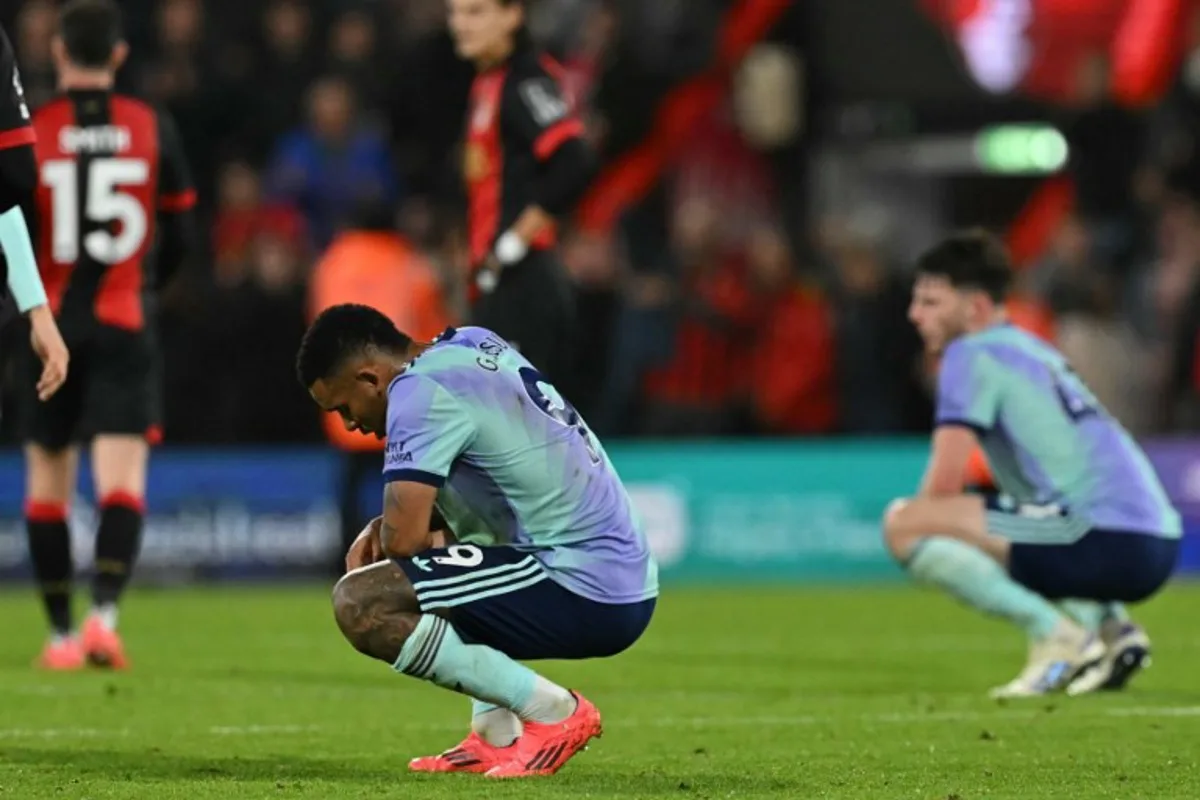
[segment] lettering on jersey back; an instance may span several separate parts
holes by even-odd
[[[476,361],[477,365],[486,370],[493,372],[498,370],[498,360],[506,351],[510,349],[508,345],[502,341],[493,337],[489,337],[477,345],[477,349],[483,353]]]
[[[132,134],[129,128],[124,126],[106,125],[102,126],[84,127],[70,126],[62,128],[59,134],[59,148],[62,153],[70,155],[81,153],[97,153],[114,154],[128,152],[132,147]]]

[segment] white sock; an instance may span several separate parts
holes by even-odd
[[[574,696],[567,690],[538,675],[535,681],[533,693],[521,710],[521,717],[527,720],[547,724],[562,722],[575,712],[577,704]]]
[[[512,711],[472,698],[472,712],[471,729],[486,742],[496,747],[508,747],[522,734],[522,725],[519,718]]]
[[[118,618],[118,610],[116,604],[107,604],[93,607],[91,614],[98,619],[105,628],[110,631],[115,631],[117,626]]]

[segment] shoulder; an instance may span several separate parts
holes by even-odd
[[[474,365],[476,354],[473,346],[462,338],[461,329],[451,329],[453,333],[450,338],[439,337],[431,347],[419,356],[393,384],[404,392],[437,394],[443,391],[453,396],[459,393],[469,381],[471,369]]]
[[[553,58],[546,54],[532,49],[520,52],[514,56],[509,65],[509,74],[510,83],[528,80],[548,79],[556,82],[563,76],[563,69]]]
[[[160,132],[165,129],[169,131],[174,129],[174,123],[168,112],[164,108],[142,98],[122,93],[115,93],[110,96],[110,101],[114,123],[123,123],[151,127]]]
[[[522,107],[544,124],[567,114],[570,110],[563,99],[564,92],[561,83],[562,71],[553,60],[535,53],[523,53],[514,59],[510,66],[504,89],[509,98],[518,100]]]
[[[387,390],[388,403],[387,416],[389,429],[399,426],[409,426],[420,423],[428,416],[430,408],[444,393],[439,383],[434,376],[425,371],[418,369],[413,365],[392,381]]]
[[[943,351],[942,359],[944,364],[964,364],[976,360],[982,353],[986,352],[986,345],[979,339],[977,333],[961,336],[950,343]]]
[[[970,334],[957,338],[947,346],[942,354],[939,372],[939,383],[943,390],[968,382],[974,384],[996,361],[996,345],[985,336],[978,334]]]
[[[65,96],[59,95],[34,110],[32,114],[32,120],[35,125],[41,126],[69,122],[71,118],[65,115],[69,110],[69,100]]]

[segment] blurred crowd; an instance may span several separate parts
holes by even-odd
[[[322,268],[348,240],[402,261],[417,290],[390,298],[417,328],[464,318],[465,260],[458,146],[473,69],[456,58],[444,24],[444,0],[126,0],[132,55],[121,86],[165,106],[178,120],[200,192],[205,242],[190,268],[161,298],[166,436],[174,442],[288,442],[320,439],[320,420],[291,373],[294,349],[311,315]],[[888,225],[869,215],[815,223],[797,210],[797,172],[779,168],[781,152],[795,165],[805,142],[801,115],[778,98],[800,96],[794,50],[778,43],[755,50],[722,102],[693,129],[650,198],[614,231],[564,229],[562,257],[578,288],[582,331],[576,403],[602,435],[660,436],[884,434],[926,430],[931,418],[928,365],[905,316],[910,284],[888,241]],[[1200,422],[1200,184],[1190,168],[1192,136],[1200,127],[1200,40],[1170,96],[1154,112],[1128,112],[1107,101],[1102,64],[1083,69],[1068,131],[1078,201],[1042,256],[1021,274],[1020,317],[1060,344],[1104,401],[1139,433]],[[534,34],[564,64],[568,93],[583,111],[603,166],[643,138],[669,88],[707,69],[716,47],[722,0],[544,0],[530,17]],[[30,102],[37,105],[55,92],[48,45],[56,14],[49,0],[24,0],[4,22],[13,33]]]

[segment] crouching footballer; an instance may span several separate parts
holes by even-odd
[[[432,344],[413,342],[377,310],[344,304],[321,313],[304,337],[296,362],[300,380],[323,410],[340,415],[348,428],[385,438],[383,514],[358,537],[347,555],[348,572],[333,589],[334,614],[344,636],[360,652],[390,664],[395,671],[471,697],[471,733],[455,748],[410,762],[413,771],[484,773],[493,779],[553,774],[602,731],[600,713],[589,700],[540,676],[520,662],[543,659],[582,659],[613,656],[634,644],[650,623],[658,592],[657,568],[627,493],[604,450],[568,401],[517,351],[496,335],[482,328],[449,329]],[[430,529],[435,510],[449,528],[450,536]]]
[[[953,236],[928,251],[919,260],[910,313],[928,351],[940,358],[932,452],[918,496],[892,502],[883,523],[886,546],[914,579],[938,587],[968,605],[1018,625],[1029,637],[1028,664],[1013,681],[991,690],[994,697],[1036,696],[1064,690],[1072,694],[1122,687],[1148,660],[1150,644],[1145,631],[1130,620],[1124,604],[1142,602],[1163,588],[1174,568],[1181,540],[1181,520],[1142,450],[1108,413],[1055,349],[1007,323],[1003,309],[1013,272],[1003,248],[986,234],[970,232]],[[964,470],[977,442],[987,455],[1000,492],[991,496],[964,494]]]

